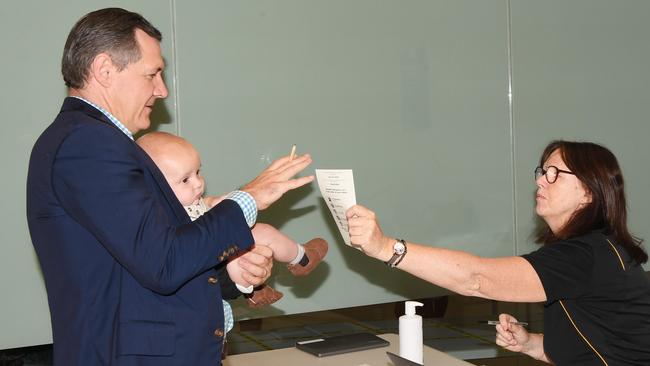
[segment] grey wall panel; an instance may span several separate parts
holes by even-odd
[[[446,1],[442,2],[344,1],[311,2],[297,1],[214,2],[186,1],[177,3],[179,102],[181,133],[200,148],[210,193],[219,194],[248,181],[272,159],[288,153],[291,143],[314,156],[313,168],[354,168],[358,201],[378,211],[387,233],[410,240],[469,250],[481,255],[506,255],[514,252],[510,150],[510,129],[507,99],[507,14],[505,1]],[[314,236],[323,236],[332,244],[326,263],[308,278],[295,279],[278,264],[271,284],[286,294],[268,313],[291,313],[433,295],[440,290],[377,263],[344,246],[315,185],[289,195],[280,205],[261,217],[296,239],[303,242]],[[257,317],[265,313],[240,310],[246,316]]]
[[[0,190],[4,192],[0,209],[0,221],[2,225],[0,232],[0,297],[0,349],[52,342],[48,306],[41,273],[30,240],[25,217],[25,183],[31,147],[42,130],[53,121],[66,94],[66,90],[60,72],[60,61],[67,34],[78,19],[87,12],[110,6],[122,6],[142,13],[167,36],[171,35],[171,3],[152,0],[135,3],[127,1],[70,1],[53,3],[41,1],[4,2],[0,15],[0,43],[3,47],[1,73],[3,85],[0,95],[0,110],[3,116],[3,132],[0,137],[0,164],[4,171],[3,178],[0,182]],[[173,103],[161,104],[156,112],[157,120],[165,122],[162,127],[168,128],[173,120],[174,112]],[[173,58],[171,52],[171,37],[167,37],[163,43],[166,62],[173,70]],[[174,101],[172,88],[169,101]]]
[[[644,1],[543,1],[522,0],[458,1],[317,0],[234,1],[71,1],[53,4],[32,0],[6,3],[0,15],[0,39],[4,47],[1,71],[5,84],[0,99],[4,122],[0,158],[6,173],[0,185],[3,191],[0,269],[0,349],[51,342],[47,300],[25,223],[25,180],[29,151],[37,136],[54,117],[66,92],[58,68],[65,37],[75,21],[88,11],[107,6],[123,6],[141,12],[161,29],[170,97],[155,110],[155,128],[182,134],[201,150],[210,193],[219,194],[245,183],[275,158],[287,153],[292,143],[314,156],[313,168],[354,168],[358,201],[376,210],[387,233],[413,241],[460,249],[487,256],[511,255],[535,249],[528,235],[534,225],[532,171],[542,147],[552,138],[597,140],[612,148],[620,159],[627,179],[632,230],[647,238],[650,207],[647,137],[650,75],[646,71],[650,55],[648,43],[650,4]],[[331,250],[325,263],[307,278],[295,279],[279,264],[270,283],[286,294],[282,301],[262,311],[251,311],[239,302],[236,307],[239,319],[374,303],[441,294],[441,290],[367,258],[343,244],[315,185],[288,194],[281,202],[259,216],[301,242],[318,235],[330,240]],[[513,89],[512,110],[508,98],[510,65]]]
[[[595,141],[606,145],[617,155],[626,179],[629,211],[629,223],[633,232],[641,237],[650,238],[650,228],[647,224],[650,213],[650,196],[646,193],[650,184],[650,173],[648,169],[650,125],[648,118],[650,114],[650,45],[647,41],[650,29],[647,19],[650,14],[650,3],[646,1],[531,1],[513,1],[512,12],[513,90],[516,155],[518,241],[521,253],[535,248],[528,236],[533,231],[534,193],[533,170],[545,145],[551,140],[557,138]]]

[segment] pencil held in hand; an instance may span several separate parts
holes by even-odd
[[[296,146],[297,145],[293,144],[290,152],[289,161],[291,161],[295,158]]]
[[[487,323],[489,325],[497,325],[501,323],[497,320],[488,320]],[[516,321],[518,322],[511,322],[509,323],[522,326],[526,326],[529,324],[526,322],[522,322]]]

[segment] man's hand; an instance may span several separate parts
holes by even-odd
[[[313,181],[315,177],[312,175],[295,179],[290,179],[305,168],[313,161],[308,153],[292,160],[287,156],[277,159],[272,163],[257,177],[252,181],[244,186],[241,190],[250,194],[255,200],[259,211],[265,209],[278,199],[285,193],[290,190],[300,187]]]
[[[243,270],[242,275],[243,279],[254,286],[262,285],[271,275],[273,263],[273,252],[268,246],[262,245],[256,245],[249,251],[240,256],[238,261],[239,265]]]

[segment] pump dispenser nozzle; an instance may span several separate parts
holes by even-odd
[[[419,302],[415,301],[406,301],[405,304],[405,315],[415,315],[416,313],[416,307],[419,306],[423,306],[423,304]]]

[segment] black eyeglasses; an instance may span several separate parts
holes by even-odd
[[[535,175],[535,180],[539,179],[543,174],[549,184],[555,183],[560,172],[561,173],[575,175],[573,172],[562,170],[554,166],[548,166],[545,170],[543,167],[537,166],[534,171]]]

